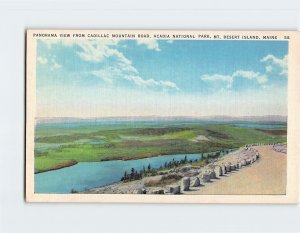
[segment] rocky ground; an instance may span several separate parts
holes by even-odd
[[[277,144],[275,145],[248,145],[238,150],[227,155],[214,160],[209,165],[202,167],[197,167],[189,165],[183,167],[177,168],[162,172],[160,175],[150,177],[146,177],[140,180],[123,183],[121,182],[111,185],[99,188],[91,189],[84,192],[85,193],[102,194],[235,194],[247,192],[259,194],[255,192],[255,187],[260,186],[260,184],[256,184],[251,192],[248,189],[247,182],[251,182],[253,179],[250,167],[255,167],[262,159],[267,165],[272,159],[272,154],[270,158],[270,150],[278,154],[277,150],[286,151],[286,145],[282,144]],[[275,175],[274,179],[284,180],[282,173],[285,165],[284,164],[275,164],[275,168],[280,165],[280,171],[276,172],[278,177]],[[265,172],[262,172],[265,166],[265,170],[273,169],[265,165],[253,175],[260,176],[260,173],[265,174]],[[257,182],[263,182],[263,177],[257,177]],[[230,177],[239,177],[238,182]],[[244,179],[246,186],[240,185]],[[283,192],[282,185],[278,192]],[[273,178],[268,176],[268,180]],[[250,170],[250,172],[245,172],[246,170]],[[239,173],[244,175],[240,177]],[[274,182],[274,184],[270,181],[272,185],[276,185]],[[271,186],[267,189],[270,191]],[[226,181],[224,186],[224,180]]]

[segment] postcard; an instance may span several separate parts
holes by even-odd
[[[297,203],[299,184],[299,94],[300,33],[291,31],[192,31],[158,30],[27,30],[26,47],[26,202],[88,202],[171,203]]]

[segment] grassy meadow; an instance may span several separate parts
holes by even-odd
[[[48,127],[36,127],[35,132],[35,172],[37,173],[73,165],[79,162],[87,162],[113,160],[120,159],[124,160],[135,159],[172,154],[181,154],[204,153],[214,151],[220,151],[226,149],[236,148],[251,143],[263,143],[286,142],[286,127],[273,129],[245,128],[223,124],[195,124],[175,125],[170,124],[167,126],[135,126],[137,127],[119,125],[113,126],[105,126],[101,125],[73,127],[62,127],[58,126]]]

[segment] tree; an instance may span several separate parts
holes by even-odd
[[[133,179],[135,174],[135,169],[133,168],[131,168],[131,171],[130,178]]]

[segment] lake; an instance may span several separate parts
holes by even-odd
[[[268,123],[270,124],[255,123],[248,122],[244,123],[231,123],[227,125],[235,126],[243,128],[248,128],[265,129],[273,129],[286,128],[287,126],[287,124],[274,124]]]
[[[164,165],[165,162],[169,162],[173,160],[178,161],[182,160],[186,155],[188,160],[202,159],[200,154],[182,154],[180,155],[168,155],[156,157],[134,160],[128,160],[126,161],[120,160],[97,162],[82,162],[70,167],[62,168],[64,169],[55,170],[37,174],[35,174],[35,193],[58,193],[56,194],[70,193],[71,190],[82,191],[93,188],[108,185],[120,181],[125,171],[130,172],[131,168],[133,168],[138,171],[142,170],[144,165],[146,168],[150,163],[152,168],[158,168]]]

